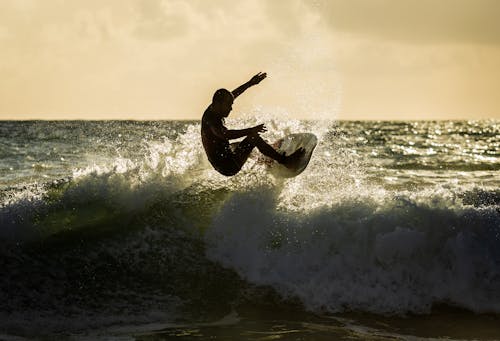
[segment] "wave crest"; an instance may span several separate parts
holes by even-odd
[[[316,209],[306,214],[276,209],[280,201],[272,190],[263,199],[262,192],[244,193],[233,196],[218,214],[206,236],[209,247],[207,254],[209,258],[235,270],[251,283],[271,286],[285,297],[298,297],[307,308],[314,311],[337,312],[347,310],[358,310],[379,313],[426,313],[437,303],[445,303],[462,307],[478,312],[500,312],[500,216],[497,206],[475,208],[455,203],[438,196],[428,196],[415,199],[400,195],[376,199],[361,196]]]

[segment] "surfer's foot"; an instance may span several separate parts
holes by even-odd
[[[303,157],[305,153],[305,149],[301,147],[300,147],[293,153],[289,155],[288,156],[284,155],[284,159],[282,163],[284,166],[288,167],[294,165],[299,159]]]

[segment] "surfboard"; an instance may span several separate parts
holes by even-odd
[[[269,165],[270,171],[274,176],[288,178],[297,176],[305,170],[308,165],[314,150],[317,144],[317,137],[311,133],[298,133],[294,134],[290,134],[279,140],[272,145],[281,153],[285,152],[286,155],[290,155],[300,147],[304,148],[305,152],[303,156],[297,160],[294,164],[285,166],[273,160],[267,163]]]

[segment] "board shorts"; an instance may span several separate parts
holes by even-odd
[[[226,151],[217,162],[212,163],[213,167],[220,173],[227,176],[231,176],[237,174],[240,170],[255,146],[250,139],[246,138],[240,142],[231,143],[229,146],[229,150]]]

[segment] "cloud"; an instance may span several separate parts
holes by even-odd
[[[330,27],[337,31],[349,32],[371,37],[415,43],[463,43],[500,44],[500,1],[496,0],[366,0],[327,0],[303,1],[317,12]]]
[[[137,3],[137,9],[139,14],[134,33],[140,38],[155,40],[163,40],[183,36],[189,30],[189,15],[190,9],[187,2],[175,1],[165,1],[150,0]]]

